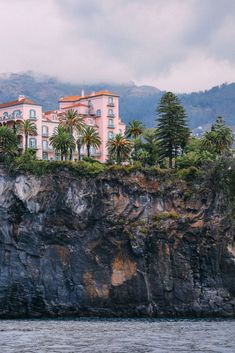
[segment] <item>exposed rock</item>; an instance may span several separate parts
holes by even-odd
[[[116,172],[108,173],[93,177],[75,178],[68,174],[39,177],[28,175],[9,176],[1,169],[0,179],[0,317],[28,317],[73,315],[108,316],[235,316],[235,250],[227,200],[219,189],[215,196],[210,190],[201,190],[199,185],[191,185],[190,196],[185,182],[175,182],[166,176],[147,176],[138,172],[128,176]]]

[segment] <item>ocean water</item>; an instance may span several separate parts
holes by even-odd
[[[169,320],[165,319],[157,320],[122,320],[72,319],[64,320],[60,320],[0,320],[0,353],[48,353],[71,353],[75,352],[84,353],[170,353],[180,352],[221,353],[235,353],[235,320]]]

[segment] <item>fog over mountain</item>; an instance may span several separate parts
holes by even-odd
[[[124,84],[116,84],[96,83],[88,85],[86,84],[71,84],[60,81],[55,78],[28,72],[29,73],[7,74],[0,75],[0,102],[4,102],[15,99],[19,94],[23,94],[41,104],[44,110],[55,109],[58,107],[58,99],[63,96],[79,94],[83,88],[87,93],[103,89],[109,90],[120,95],[120,114],[123,120],[127,123],[134,119],[140,120],[148,127],[152,127],[156,125],[156,107],[161,97],[164,92],[153,86],[138,86],[132,82]],[[225,84],[214,87],[209,90],[192,93],[178,95],[187,112],[190,127],[194,128],[212,123],[217,116],[223,116],[229,125],[235,125],[235,83]]]

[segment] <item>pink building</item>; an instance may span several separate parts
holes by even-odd
[[[37,126],[38,136],[29,136],[29,148],[37,150],[37,155],[40,159],[42,156],[42,137],[41,133],[42,115],[42,107],[31,100],[26,98],[25,96],[19,96],[17,100],[1,104],[0,105],[0,125],[6,124],[10,127],[14,127],[14,123],[18,124],[24,120],[29,119]],[[23,149],[25,143],[23,134],[19,133],[18,138],[19,148]]]
[[[60,121],[63,117],[63,114],[70,109],[76,110],[80,116],[82,116],[86,125],[93,126],[98,132],[101,138],[102,143],[99,149],[91,149],[91,156],[102,162],[106,162],[108,155],[106,145],[108,140],[113,138],[118,133],[125,134],[125,125],[121,120],[119,116],[119,96],[106,91],[95,92],[86,96],[82,90],[81,96],[74,96],[64,97],[59,100],[59,109],[54,111],[50,111],[43,113],[41,106],[28,99],[23,96],[19,96],[18,100],[11,102],[0,104],[0,124],[5,124],[12,126],[14,121],[17,122],[27,119],[31,119],[37,127],[38,135],[29,137],[29,148],[36,148],[36,154],[39,159],[58,159],[61,157],[50,147],[49,139],[53,134]],[[24,135],[19,135],[19,143],[22,148],[24,142]],[[85,146],[82,146],[81,153],[82,156],[86,155],[86,151]],[[78,158],[75,152],[74,158]]]

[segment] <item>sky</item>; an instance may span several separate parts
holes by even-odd
[[[223,82],[235,82],[235,0],[40,0],[0,0],[0,40],[1,46],[0,73],[32,71],[56,77],[66,82],[77,83],[95,83],[99,82],[122,83],[133,81],[137,84],[152,85],[162,90],[171,90],[175,92],[188,92],[208,89]]]

